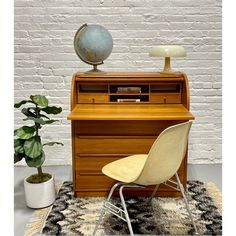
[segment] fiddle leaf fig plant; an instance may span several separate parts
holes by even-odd
[[[48,100],[45,96],[39,95],[31,95],[29,100],[24,100],[14,105],[15,108],[19,108],[23,105],[27,107],[22,107],[21,112],[27,117],[22,120],[25,121],[32,121],[33,125],[29,126],[25,125],[15,130],[14,131],[14,164],[24,159],[28,166],[37,168],[38,173],[29,177],[27,181],[31,183],[41,183],[46,181],[51,178],[51,174],[43,173],[42,169],[42,165],[45,160],[45,154],[42,148],[47,145],[52,147],[54,144],[63,145],[62,143],[58,142],[50,142],[42,143],[41,138],[39,134],[39,130],[45,125],[51,124],[59,120],[50,119],[48,115],[56,115],[62,112],[62,107],[50,106],[48,104]]]

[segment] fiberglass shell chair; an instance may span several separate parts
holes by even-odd
[[[131,223],[122,192],[124,188],[140,187],[143,188],[150,185],[156,185],[147,203],[149,203],[157,191],[159,184],[163,183],[181,192],[185,202],[195,233],[198,234],[197,229],[190,211],[187,200],[185,195],[183,186],[179,179],[177,172],[185,155],[186,151],[188,136],[192,121],[187,122],[169,127],[162,132],[157,138],[153,144],[148,154],[141,154],[129,156],[105,165],[102,170],[105,175],[118,181],[111,189],[107,199],[104,203],[102,208],[101,213],[94,230],[93,235],[95,235],[104,214],[107,211],[115,215],[125,221],[128,225],[130,235],[134,235]],[[119,186],[119,194],[123,208],[119,208],[110,202],[111,197],[114,191]],[[176,176],[176,182],[169,178]]]

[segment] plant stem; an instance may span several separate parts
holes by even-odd
[[[41,166],[37,168],[38,173],[39,177],[42,177],[43,176],[42,167]]]
[[[41,167],[37,167],[38,174],[39,178],[42,178],[43,176],[42,167],[40,166]],[[39,113],[40,111],[36,103],[36,117],[39,118]],[[38,124],[35,122],[36,135],[38,136],[39,124]]]
[[[36,114],[36,118],[39,118],[39,111],[37,103],[36,105],[36,111],[35,109]],[[39,126],[35,121],[36,134],[38,137],[38,132]]]

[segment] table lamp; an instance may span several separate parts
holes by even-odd
[[[160,46],[156,46],[150,49],[149,52],[149,56],[152,57],[165,57],[165,63],[164,68],[162,72],[165,73],[169,73],[174,71],[171,70],[170,61],[170,57],[184,57],[186,56],[186,52],[184,48],[185,47],[174,45],[162,45]]]

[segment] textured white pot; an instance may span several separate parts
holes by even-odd
[[[49,206],[55,201],[55,185],[53,176],[50,180],[49,180],[43,183],[39,183],[33,184],[26,181],[26,180],[28,177],[24,179],[24,183],[25,197],[26,203],[28,207],[33,208],[41,208]]]

